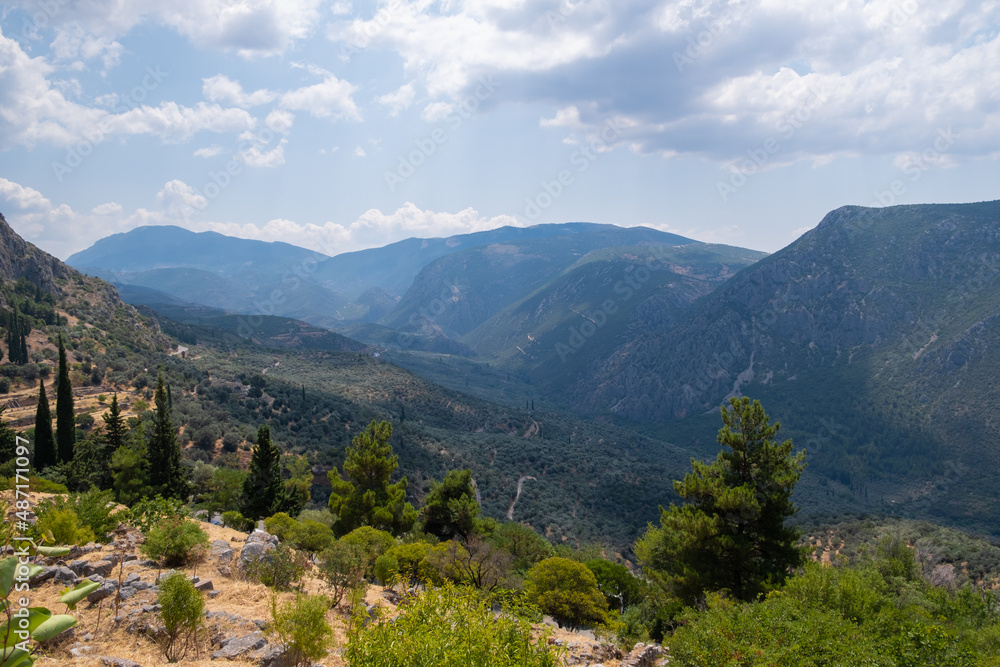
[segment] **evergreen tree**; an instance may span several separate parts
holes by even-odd
[[[341,536],[361,526],[365,525],[397,535],[407,532],[417,520],[416,510],[405,500],[407,481],[405,477],[395,484],[390,484],[389,479],[398,466],[398,456],[392,454],[392,448],[388,441],[392,434],[392,426],[387,422],[372,422],[364,431],[355,437],[346,452],[344,471],[350,481],[342,479],[338,469],[334,468],[327,474],[333,488],[329,501],[330,510],[338,519],[334,526],[337,535]]]
[[[56,424],[57,454],[59,462],[70,462],[73,458],[76,435],[74,401],[72,387],[70,379],[65,347],[60,335],[59,344],[59,362],[57,386]]]
[[[56,447],[53,434],[51,414],[43,379],[39,381],[39,397],[36,411],[34,445],[34,466],[36,470],[41,471],[57,462]]]
[[[724,591],[741,600],[753,600],[783,581],[790,569],[802,563],[802,551],[796,547],[799,531],[786,525],[785,520],[797,511],[790,497],[804,467],[804,450],[794,454],[791,439],[779,443],[774,440],[781,424],[771,425],[760,403],[745,397],[729,399],[731,408],[722,407],[723,428],[719,430],[718,441],[724,447],[712,464],[692,459],[692,471],[674,485],[676,492],[689,503],[661,510],[661,527],[651,527],[636,545],[636,552],[647,571],[688,605],[703,597],[706,591]]]
[[[127,427],[121,413],[117,397],[114,393],[109,411],[103,415],[103,420],[105,424],[105,430],[104,435],[105,443],[108,449],[112,454],[118,449],[126,443],[127,435]]]
[[[26,340],[31,328],[17,306],[15,304],[7,317],[8,323],[5,342],[8,348],[8,359],[13,364],[22,365],[29,362]]]
[[[452,470],[447,472],[443,482],[434,485],[425,498],[420,514],[423,531],[434,535],[443,541],[458,537],[466,539],[475,532],[480,509],[476,499],[471,477],[471,470]]]
[[[240,511],[246,517],[254,521],[271,516],[278,511],[283,502],[283,485],[280,469],[280,451],[271,441],[269,425],[263,424],[258,430],[257,441],[253,448],[249,474],[244,483]]]
[[[153,431],[149,446],[149,460],[150,482],[154,490],[165,497],[184,498],[188,492],[187,483],[180,463],[181,457],[179,444],[176,430],[171,419],[164,377],[162,371],[158,375],[157,388],[154,395],[155,411],[153,419]]]
[[[9,428],[3,418],[3,414],[6,408],[6,405],[0,405],[0,464],[7,463],[15,458],[17,446],[17,435],[15,431]]]
[[[135,424],[130,434],[130,441],[117,449],[112,453],[111,466],[113,473],[113,487],[117,502],[130,506],[142,499],[152,495],[152,490],[149,484],[147,449],[144,423],[140,422]]]

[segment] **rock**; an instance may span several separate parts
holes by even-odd
[[[137,592],[135,588],[129,585],[130,586],[123,585],[118,594],[121,600],[127,600],[134,596]]]
[[[290,653],[289,649],[283,644],[279,645],[267,646],[249,655],[250,660],[256,660],[259,667],[294,667],[295,663],[294,658]]]
[[[212,514],[209,522],[214,525],[221,526],[223,525],[222,515],[217,512]]]
[[[140,608],[143,612],[147,613],[160,611],[162,609],[161,605],[157,603],[157,604],[144,605]]]
[[[663,648],[655,644],[645,645],[639,642],[625,659],[621,663],[621,667],[653,667],[658,660],[665,655]]]
[[[125,563],[136,561],[138,560],[138,556],[136,554],[132,553],[128,553],[124,555],[123,560]]]
[[[232,637],[222,641],[223,648],[211,654],[211,659],[230,659],[238,657],[260,649],[267,645],[267,640],[261,632],[257,631],[250,634],[239,637]]]
[[[192,517],[197,520],[202,521],[208,521],[209,514],[208,510],[198,510],[193,513]]]
[[[140,576],[136,573],[131,573],[122,581],[123,585],[131,584],[135,582],[140,581]]]
[[[93,652],[96,649],[92,646],[82,646],[69,649],[70,654],[75,657],[83,657]]]
[[[53,578],[56,572],[56,567],[46,567],[41,573],[29,579],[29,585],[34,586],[49,580]]]
[[[211,590],[213,591],[208,591],[207,594],[210,599],[214,599],[220,595],[222,591],[216,590]]]
[[[84,560],[75,560],[68,563],[67,567],[76,574],[82,576],[84,569],[88,564],[88,562]]]
[[[108,667],[143,667],[140,664],[133,661],[121,658],[102,656],[98,656],[98,658],[102,663]]]
[[[57,566],[53,568],[53,583],[59,583],[74,584],[79,581],[80,577],[73,570],[68,567],[62,566]]]
[[[109,560],[102,560],[97,562],[89,563],[83,567],[83,576],[90,577],[88,576],[97,575],[104,577],[109,576],[116,563]]]
[[[268,552],[274,550],[278,543],[278,538],[262,530],[257,529],[248,537],[240,553],[240,564],[242,568],[246,568],[248,564],[262,560]]]
[[[210,553],[211,557],[223,562],[228,562],[233,558],[234,551],[228,542],[221,540],[212,541]]]
[[[87,595],[86,599],[88,602],[95,603],[112,596],[116,591],[118,587],[117,581],[113,580],[105,580],[101,587]]]
[[[210,591],[214,590],[214,586],[212,580],[203,580],[205,581],[200,581],[195,584],[195,589],[202,591]]]

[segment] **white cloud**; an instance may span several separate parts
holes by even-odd
[[[198,149],[192,154],[196,157],[209,158],[217,156],[223,153],[225,151],[221,146],[215,145]]]
[[[251,93],[245,93],[240,83],[230,79],[222,73],[203,80],[203,94],[209,101],[229,103],[242,108],[246,108],[271,102],[277,97],[276,93],[266,89],[257,90]]]
[[[290,131],[295,119],[295,115],[289,111],[281,110],[274,110],[265,118],[265,126],[277,133],[287,135]]]
[[[421,116],[423,120],[429,123],[437,122],[447,117],[453,112],[455,108],[453,104],[445,102],[434,102],[426,106],[422,112]]]
[[[240,157],[247,166],[267,168],[272,168],[285,164],[284,148],[288,140],[283,137],[277,146],[267,151],[265,144],[258,144],[254,145],[240,153]]]
[[[402,111],[410,107],[414,100],[415,96],[415,91],[413,83],[403,84],[397,91],[376,97],[376,102],[388,108],[390,117],[395,117]]]
[[[361,146],[357,146],[353,151],[353,155],[358,158],[366,157],[366,152]]]
[[[280,104],[283,109],[305,111],[318,118],[330,118],[334,120],[340,120],[361,121],[361,115],[352,97],[357,88],[349,82],[341,80],[329,73],[323,82],[289,91],[282,95]]]

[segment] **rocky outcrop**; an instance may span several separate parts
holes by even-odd
[[[9,225],[1,213],[0,215],[0,278],[13,282],[23,277],[52,294],[61,294],[56,280],[73,278],[81,274],[55,257],[42,251],[19,236]]]
[[[245,569],[249,564],[257,562],[264,558],[267,553],[275,549],[278,544],[278,538],[262,530],[257,529],[249,535],[240,553],[240,566]]]

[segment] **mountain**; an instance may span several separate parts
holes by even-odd
[[[8,224],[2,214],[0,214],[0,248],[5,249],[0,255],[0,279],[15,282],[23,278],[38,286],[46,292],[54,294],[59,292],[57,281],[76,277],[78,273],[53,256],[48,254],[22,239]],[[0,306],[7,306],[0,300]]]
[[[761,398],[782,422],[793,425],[809,449],[812,469],[850,485],[857,493],[886,495],[886,502],[916,502],[930,514],[983,528],[1000,516],[1000,441],[993,414],[1000,390],[992,379],[1000,359],[1000,201],[974,204],[901,206],[877,209],[848,206],[829,213],[817,227],[787,247],[740,272],[703,299],[679,322],[640,328],[593,364],[589,381],[562,386],[575,409],[661,425],[658,430],[709,442],[714,431],[714,414],[725,397],[739,393]]]

